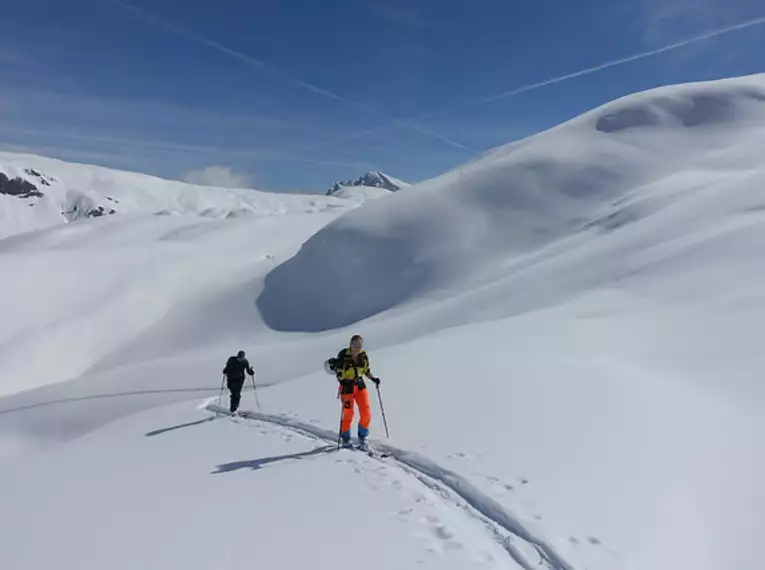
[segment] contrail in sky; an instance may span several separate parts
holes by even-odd
[[[339,143],[347,142],[382,130],[394,125],[409,124],[453,113],[511,97],[605,70],[662,54],[724,35],[765,24],[765,16],[717,29],[654,49],[613,60],[577,71],[519,87],[512,90],[423,114],[404,119],[399,119],[393,123],[370,128],[345,137],[330,139],[312,146],[308,150]]]
[[[390,123],[360,131],[352,135],[328,140],[306,148],[305,151],[333,144],[351,141],[393,126],[406,126],[447,143],[454,147],[468,151],[472,150],[454,140],[416,124],[418,122],[472,108],[585,76],[659,55],[722,36],[754,27],[765,25],[765,15],[710,31],[654,49],[634,54],[569,73],[518,87],[514,89],[438,110],[404,119],[386,117]],[[371,114],[384,116],[376,110],[316,86],[268,65],[260,60],[227,47],[217,42],[176,26],[145,11],[123,0],[111,0],[112,2],[154,24],[165,28],[180,36],[207,46],[232,57],[249,66],[260,70],[319,95]]]
[[[560,83],[573,79],[662,54],[724,35],[765,24],[765,16],[717,29],[658,48],[610,61],[567,74],[519,87],[512,90],[468,102],[404,120],[411,122],[427,119],[482,105],[491,102],[512,97],[524,93],[530,92],[544,87]]]
[[[220,43],[178,26],[124,0],[110,0],[115,4],[154,25],[162,27],[188,40],[196,42],[218,51],[231,57],[250,67],[269,74],[286,82],[295,85],[322,97],[328,98],[345,105],[383,118],[392,123],[411,128],[459,149],[472,152],[473,150],[450,138],[418,125],[414,124],[409,120],[399,119],[388,116],[366,105],[359,103],[307,82],[297,77],[275,68],[256,58],[230,48]]]

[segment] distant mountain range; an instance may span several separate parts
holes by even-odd
[[[388,195],[388,190],[376,188],[353,188],[353,192],[346,195],[339,193],[329,197],[310,196],[198,185],[163,179],[143,174],[116,170],[92,165],[70,163],[55,159],[32,155],[0,152],[0,239],[11,236],[84,219],[116,215],[146,215],[197,216],[205,218],[228,218],[243,215],[263,216],[295,209],[301,212],[356,207],[367,201]],[[341,205],[331,198],[346,198]],[[385,177],[386,185],[395,180]]]

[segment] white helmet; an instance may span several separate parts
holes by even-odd
[[[330,358],[324,362],[324,369],[327,374],[334,375],[335,371],[334,366],[335,368],[336,359],[334,358]]]

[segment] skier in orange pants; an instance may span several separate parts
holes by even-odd
[[[360,448],[366,447],[366,439],[369,434],[369,428],[371,421],[371,410],[369,394],[364,380],[364,376],[379,386],[380,379],[372,375],[368,356],[363,349],[363,338],[359,335],[353,335],[348,348],[340,351],[336,359],[330,359],[329,363],[333,368],[339,383],[339,390],[343,406],[340,433],[344,445],[349,446],[351,437],[351,427],[354,415],[354,401],[359,409],[358,439]]]

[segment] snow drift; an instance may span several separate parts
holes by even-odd
[[[621,227],[661,211],[678,200],[694,200],[698,194],[693,178],[703,169],[735,181],[761,167],[760,149],[765,142],[765,75],[704,84],[691,84],[657,89],[618,100],[539,135],[493,150],[474,162],[341,217],[311,238],[296,256],[270,274],[258,304],[268,324],[276,329],[314,331],[342,327],[434,292],[447,291],[499,265],[510,263],[564,238]],[[754,206],[757,198],[749,192],[743,199],[742,207]],[[662,184],[683,177],[682,191]],[[326,294],[330,292],[343,303],[327,303]],[[298,278],[310,274],[311,281]]]

